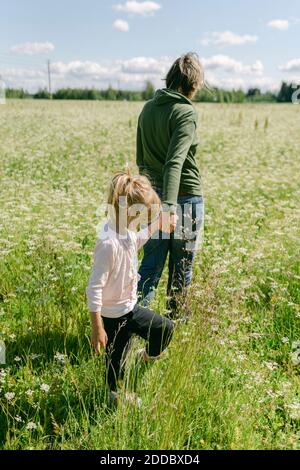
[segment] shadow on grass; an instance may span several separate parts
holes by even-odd
[[[106,405],[106,391],[104,381],[104,359],[103,354],[93,361],[88,337],[84,334],[68,334],[57,328],[41,332],[31,332],[18,336],[16,341],[8,344],[6,349],[7,355],[7,365],[10,369],[12,374],[21,379],[20,393],[16,393],[16,405],[11,410],[8,415],[5,403],[0,408],[0,448],[4,447],[10,432],[12,438],[16,440],[17,433],[12,432],[15,426],[19,429],[30,420],[41,423],[43,430],[43,434],[47,436],[47,448],[59,447],[64,438],[79,435],[88,416],[89,425],[95,426],[100,415],[112,413]],[[47,378],[43,379],[50,385],[50,393],[44,394],[44,400],[38,395],[39,408],[36,412],[31,402],[36,400],[30,400],[26,394],[22,382],[23,377],[22,366],[28,364],[32,371],[32,377],[35,382],[39,375],[51,376],[51,380]],[[57,360],[54,355],[58,354],[67,356],[66,369],[63,364],[64,356]],[[15,421],[15,414],[21,416],[24,424]],[[39,385],[36,385],[34,393],[39,393]],[[25,447],[20,440],[20,448]],[[99,366],[99,374],[95,372]],[[21,357],[20,361],[14,360]],[[29,383],[27,388],[31,388]]]
[[[71,364],[82,362],[90,357],[91,351],[87,335],[84,332],[76,334],[65,333],[62,329],[57,328],[40,332],[29,332],[23,335],[18,336],[16,341],[6,344],[7,365],[16,365],[15,357],[19,357],[25,360],[31,359],[33,369],[44,368],[45,364],[55,361],[55,355],[58,353],[67,355]]]
[[[43,428],[43,434],[47,436],[43,441],[43,448],[60,448],[64,440],[79,437],[83,431],[98,425],[100,415],[102,421],[111,418],[116,409],[108,405],[104,374],[104,355],[97,357],[94,363],[91,359],[91,348],[87,337],[84,332],[76,334],[64,333],[60,327],[42,332],[31,332],[18,336],[16,341],[7,345],[7,366],[13,368],[10,370],[22,379],[22,365],[29,364],[34,376],[52,374],[49,393],[39,400],[40,410],[34,411],[23,386],[17,394],[17,405],[18,413],[13,413],[8,419],[5,407],[0,410],[0,448],[4,447],[10,432],[19,449],[26,447],[26,440],[17,437],[18,433],[12,431],[15,426],[20,429],[29,421],[39,422]],[[131,361],[126,366],[126,371],[123,383],[126,390],[138,392],[144,373],[151,367],[152,363],[145,363],[136,357],[135,348],[131,348]],[[57,353],[68,356],[66,369],[54,358]],[[24,424],[16,424],[14,414],[21,415]],[[98,365],[99,360],[99,374],[94,372]],[[22,360],[15,362],[16,356]]]

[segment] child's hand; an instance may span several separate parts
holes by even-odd
[[[93,329],[91,339],[92,346],[93,346],[97,353],[101,353],[100,352],[102,346],[105,350],[108,340],[108,338],[106,332],[102,326],[100,329]]]
[[[175,229],[178,219],[178,218],[177,214],[175,214],[168,212],[163,211],[160,215],[159,224],[159,229],[164,232],[167,233],[172,233]]]

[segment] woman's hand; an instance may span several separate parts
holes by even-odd
[[[102,322],[101,316],[99,312],[91,312],[92,333],[91,337],[91,341],[92,345],[98,354],[100,352],[102,346],[105,350],[108,340],[108,338]]]
[[[178,219],[178,218],[177,214],[172,213],[164,211],[162,211],[160,215],[159,224],[159,229],[164,232],[167,233],[172,233],[175,229]]]

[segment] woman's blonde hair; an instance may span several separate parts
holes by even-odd
[[[160,209],[161,202],[159,197],[153,188],[148,178],[142,175],[133,176],[128,168],[126,171],[120,171],[115,174],[112,179],[109,187],[108,200],[108,208],[107,212],[108,216],[118,222],[121,216],[121,211],[124,215],[126,211],[127,227],[134,225],[134,222],[149,222],[157,215]]]
[[[174,90],[179,91],[183,94],[188,97],[192,96],[195,92],[199,90],[203,87],[205,83],[204,78],[204,72],[203,67],[197,54],[193,52],[189,52],[176,59],[167,74],[166,79],[166,87]]]

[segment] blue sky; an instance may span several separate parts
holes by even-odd
[[[127,88],[142,88],[149,78],[157,87],[162,85],[162,79],[173,59],[185,51],[194,50],[201,57],[209,84],[231,88],[259,86],[265,89],[275,89],[282,79],[300,81],[300,53],[299,49],[300,27],[299,0],[245,0],[241,1],[235,0],[157,0],[153,1],[133,0],[25,0],[11,0],[1,5],[0,28],[0,73],[8,86],[22,86],[31,90],[46,86],[47,80],[45,63],[50,58],[53,87],[68,86],[85,86],[106,87],[110,84]]]

